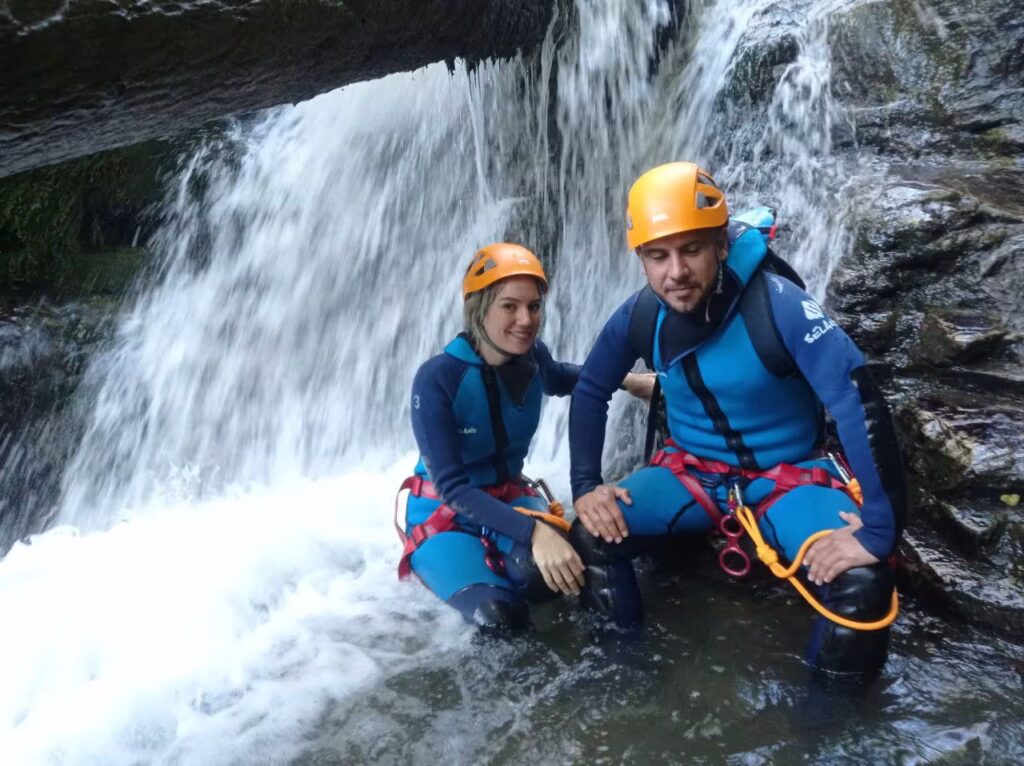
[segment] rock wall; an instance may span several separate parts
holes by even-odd
[[[853,129],[845,140],[861,161],[861,173],[852,182],[857,231],[853,251],[835,271],[827,293],[830,309],[868,353],[890,393],[912,483],[911,521],[902,550],[913,584],[971,620],[1018,637],[1024,632],[1024,506],[1017,504],[1024,493],[1024,342],[1024,77],[1024,29],[1017,6],[986,0],[971,3],[894,1],[862,4],[835,19],[831,32],[835,93],[842,99]]]
[[[214,118],[302,100],[346,84],[459,57],[474,59],[509,55],[540,42],[551,15],[553,0],[148,0],[3,0],[0,4],[0,178],[30,168],[181,132]]]

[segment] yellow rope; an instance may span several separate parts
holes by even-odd
[[[868,622],[850,620],[829,610],[817,600],[799,580],[794,576],[802,564],[806,551],[817,540],[831,533],[831,530],[820,531],[812,535],[803,543],[789,568],[782,567],[778,554],[764,539],[759,530],[755,516],[747,506],[741,504],[736,511],[736,516],[754,543],[758,557],[778,578],[788,580],[793,586],[816,611],[826,618],[842,626],[856,630],[869,631],[882,629],[892,624],[897,617],[899,606],[897,593],[894,587],[889,613],[879,620]]]
[[[517,511],[528,516],[534,517],[560,529],[567,534],[570,530],[571,526],[570,522],[564,518],[564,510],[561,504],[556,501],[552,501],[549,506],[549,511],[544,511],[534,510],[519,506],[512,506]]]

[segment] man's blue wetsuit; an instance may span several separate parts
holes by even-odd
[[[545,511],[548,503],[530,494],[498,500],[485,489],[520,481],[528,448],[538,425],[543,394],[559,396],[571,394],[579,374],[580,366],[555,362],[546,346],[537,340],[532,351],[496,368],[484,363],[465,334],[460,334],[438,355],[421,365],[412,387],[412,425],[421,456],[414,473],[432,484],[440,499],[410,496],[406,509],[406,533],[425,521],[442,502],[457,512],[456,529],[427,538],[411,556],[412,569],[436,595],[461,611],[469,621],[488,622],[495,607],[524,614],[527,600],[556,595],[540,582],[531,558],[531,540],[536,520],[513,509],[512,505]]]
[[[838,477],[837,467],[817,450],[823,442],[824,406],[834,418],[847,459],[862,488],[865,502],[860,510],[844,491],[826,486],[799,485],[774,502],[759,522],[767,541],[790,560],[811,533],[845,526],[838,512],[860,512],[864,525],[855,536],[880,561],[892,554],[904,517],[902,469],[887,408],[866,370],[864,358],[851,340],[809,295],[792,282],[763,268],[768,246],[759,229],[732,228],[721,293],[713,295],[707,308],[683,315],[659,305],[651,356],[664,394],[669,430],[674,442],[698,457],[756,471],[784,464],[821,467]],[[631,535],[623,546],[607,545],[574,527],[573,543],[590,543],[590,551],[579,550],[585,560],[611,562],[604,571],[588,569],[588,587],[604,588],[616,597],[610,609],[624,625],[643,618],[629,556],[643,549],[642,537],[704,532],[713,526],[710,516],[668,468],[651,466],[637,472],[619,483],[630,491],[632,505],[619,503]],[[570,418],[571,478],[574,501],[602,483],[601,460],[609,400],[618,383],[639,357],[630,340],[630,324],[640,292],[626,301],[608,321],[585,363],[573,395]],[[796,366],[789,375],[779,377],[756,338],[775,333],[768,347],[784,348]],[[716,473],[692,472],[723,512],[728,512],[726,478]],[[773,491],[774,481],[758,477],[743,486],[745,501],[753,508]],[[744,295],[746,290],[762,290],[760,315],[750,317]],[[885,607],[891,590],[887,583],[878,585]],[[821,625],[811,658],[821,651]]]

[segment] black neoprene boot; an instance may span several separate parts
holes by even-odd
[[[807,658],[812,667],[827,673],[857,675],[868,681],[877,676],[886,660],[890,636],[890,627],[869,631],[857,630],[841,626],[823,617],[816,624],[808,647]],[[856,567],[841,574],[822,591],[822,601],[827,608],[844,617],[859,621],[873,621],[884,617],[889,610],[894,584],[894,573],[887,564],[881,563],[866,567]]]
[[[614,620],[619,627],[632,628],[640,626],[644,619],[643,604],[631,558],[636,552],[634,543],[628,538],[621,543],[606,543],[602,538],[592,535],[577,518],[573,524],[568,538],[585,564],[585,583],[581,593],[581,602],[587,607]]]

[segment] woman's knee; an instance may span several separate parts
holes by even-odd
[[[506,632],[516,632],[529,626],[529,610],[526,601],[519,595],[509,590],[491,585],[473,584],[463,588],[452,595],[447,601],[449,605],[457,609],[467,621],[487,631]]]
[[[541,572],[534,559],[530,548],[516,543],[504,557],[504,562],[507,576],[517,593],[530,603],[538,603],[551,600],[557,597],[558,593],[548,587]]]
[[[500,588],[509,586],[508,580],[488,564],[488,552],[481,543],[480,538],[463,532],[446,532],[427,539],[413,555],[411,561],[412,569],[426,586],[441,599],[447,601],[457,592],[469,586],[478,585]]]

